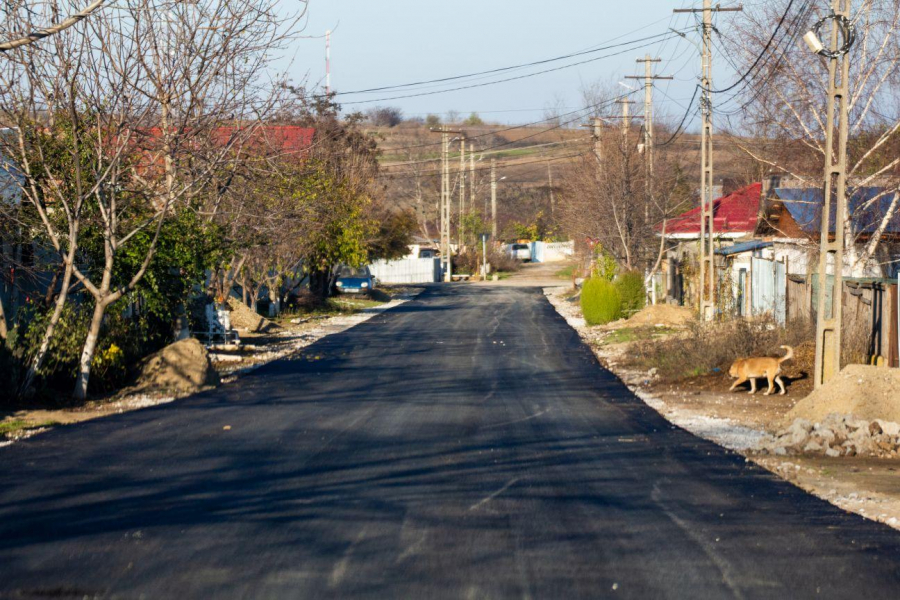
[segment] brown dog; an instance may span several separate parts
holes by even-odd
[[[739,385],[749,379],[751,386],[750,395],[756,392],[756,377],[766,377],[768,381],[768,388],[764,395],[770,395],[773,391],[775,381],[779,386],[781,395],[785,395],[785,387],[780,377],[781,363],[793,358],[793,349],[789,346],[779,346],[787,351],[784,357],[778,359],[765,357],[737,359],[732,365],[728,374],[733,378],[738,378],[728,391],[732,391]]]

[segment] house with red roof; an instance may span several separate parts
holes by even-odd
[[[713,200],[713,210],[714,222],[714,234],[718,240],[733,240],[752,236],[756,229],[759,212],[762,187],[762,183],[755,183]],[[701,231],[700,215],[701,207],[697,207],[667,221],[665,237],[671,240],[699,240]],[[657,229],[661,231],[661,224]]]
[[[727,302],[737,315],[757,314],[764,309],[773,312],[777,318],[784,318],[787,279],[810,281],[818,268],[818,251],[823,200],[822,189],[770,177],[766,181],[749,185],[714,200],[714,235],[716,239],[716,268],[721,290],[731,288],[733,292]],[[657,232],[671,242],[663,272],[666,276],[658,284],[668,297],[688,306],[696,301],[695,283],[684,274],[695,272],[701,231],[700,210],[698,206],[667,221],[664,235],[662,224],[657,226]],[[883,215],[890,214],[895,195],[884,188],[859,188],[851,192],[848,201],[857,231],[861,232],[858,244],[868,240],[868,233],[881,223]],[[900,210],[884,230],[883,252],[891,255],[877,257],[861,265],[844,265],[844,276],[869,277],[896,277],[896,261],[891,261],[895,239],[900,239]],[[886,270],[882,265],[894,265]]]

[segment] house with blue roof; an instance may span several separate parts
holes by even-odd
[[[811,281],[817,272],[823,203],[823,189],[771,176],[766,181],[751,185],[715,201],[717,233],[743,230],[742,235],[718,235],[717,272],[721,281],[720,289],[733,289],[732,297],[721,299],[719,308],[743,316],[772,311],[781,321],[785,318],[788,281]],[[853,190],[848,201],[850,212],[849,227],[852,232],[853,246],[845,254],[844,277],[896,278],[900,261],[900,203],[897,190],[879,186],[867,186]],[[669,282],[676,281],[678,265],[691,257],[684,245],[696,246],[699,239],[699,208],[672,219],[673,227],[667,230],[666,238],[675,243],[668,256]],[[857,259],[877,240],[875,252],[865,260]],[[691,299],[670,294],[685,303],[692,303]],[[830,227],[834,232],[833,215]]]

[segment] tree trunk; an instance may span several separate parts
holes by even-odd
[[[310,272],[310,291],[318,300],[324,300],[328,297],[331,280],[330,275],[330,271],[326,270],[316,270]]]
[[[7,338],[8,334],[8,327],[3,305],[2,297],[0,297],[0,342],[5,342]]]
[[[105,310],[105,304],[101,301],[97,299],[95,306],[90,326],[79,362],[79,370],[75,387],[73,391],[73,398],[80,400],[85,400],[87,396],[88,385],[92,360],[98,342],[100,330]]]
[[[74,252],[70,252],[65,262],[62,285],[56,301],[53,313],[42,337],[41,343],[31,363],[19,390],[20,395],[26,394],[31,387],[35,377],[41,368],[49,350],[49,345],[66,303],[73,272]]]

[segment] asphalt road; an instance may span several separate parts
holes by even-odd
[[[175,403],[59,429],[0,450],[0,596],[18,598],[475,598],[896,598],[900,592],[900,535],[891,529],[831,507],[720,448],[669,425],[601,367],[537,289],[456,285],[431,289],[416,300],[308,348],[301,356],[268,365],[237,383]]]

